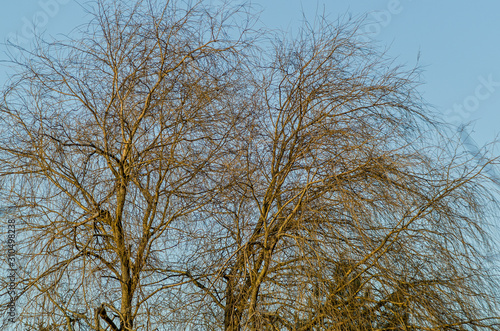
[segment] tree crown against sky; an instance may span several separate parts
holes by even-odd
[[[488,219],[497,209],[482,167],[464,155],[438,130],[443,127],[432,117],[418,93],[418,71],[397,67],[378,50],[356,38],[357,22],[317,19],[293,36],[253,30],[254,17],[249,7],[227,4],[216,7],[203,3],[148,1],[93,1],[93,20],[80,37],[58,42],[42,42],[13,62],[19,72],[3,90],[0,129],[0,169],[2,205],[11,206],[17,223],[19,269],[17,275],[18,329],[42,330],[156,330],[187,329],[220,330],[496,330],[500,326],[496,277],[485,265],[484,255],[489,246]],[[9,281],[2,279],[1,287],[6,290]]]

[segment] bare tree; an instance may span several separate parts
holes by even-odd
[[[19,237],[18,252],[23,265],[18,275],[19,328],[58,330],[345,330],[494,330],[500,327],[496,278],[483,266],[485,249],[490,243],[486,229],[488,217],[496,209],[482,168],[460,154],[446,138],[438,134],[439,124],[431,117],[417,91],[418,72],[395,67],[382,53],[356,39],[356,23],[319,20],[293,37],[267,33],[267,42],[257,51],[256,33],[251,30],[253,16],[243,7],[208,8],[201,3],[192,6],[152,1],[123,2],[103,1],[95,2],[94,19],[81,36],[67,42],[43,43],[15,63],[19,73],[5,89],[1,106],[0,150],[3,205],[15,206]]]
[[[191,7],[145,1],[133,3],[97,1],[94,20],[82,34],[82,38],[64,43],[39,43],[38,49],[26,53],[26,61],[16,61],[20,72],[5,93],[2,108],[2,140],[1,144],[2,176],[6,178],[2,198],[21,208],[18,216],[19,230],[26,237],[20,245],[20,254],[25,254],[25,267],[20,271],[18,289],[22,289],[20,318],[27,325],[35,325],[42,320],[44,325],[77,330],[126,330],[149,329],[159,323],[164,310],[163,291],[191,280],[184,266],[190,255],[180,249],[187,237],[181,222],[210,201],[216,187],[205,177],[206,167],[220,152],[220,147],[239,117],[219,116],[233,110],[227,108],[229,95],[234,102],[238,93],[244,50],[250,40],[238,39],[242,32],[230,27],[239,11],[221,7],[218,12],[199,5]],[[181,278],[169,278],[180,270],[185,270]]]
[[[497,329],[499,325],[497,282],[484,263],[484,246],[488,247],[487,217],[494,215],[496,205],[481,167],[457,153],[457,147],[436,131],[442,127],[428,112],[416,89],[417,72],[393,68],[384,56],[355,39],[355,25],[332,25],[320,20],[315,28],[306,27],[295,39],[278,38],[270,56],[265,58],[261,76],[253,76],[253,106],[239,128],[241,132],[225,146],[224,157],[216,160],[221,170],[213,175],[226,189],[202,209],[208,232],[196,239],[204,244],[192,266],[203,281],[200,292],[216,302],[205,306],[206,314],[215,316],[213,329],[236,330],[442,330]]]

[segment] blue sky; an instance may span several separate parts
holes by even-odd
[[[295,0],[273,0],[268,2],[260,1],[264,9],[262,20],[272,25],[278,24],[283,28],[292,28],[300,20],[302,8],[310,17],[316,12],[325,12],[332,19],[347,12],[355,16],[366,15],[365,32],[381,46],[389,47],[388,53],[400,62],[411,67],[417,64],[417,58],[420,51],[419,63],[424,69],[423,77],[425,84],[421,89],[427,101],[440,113],[447,114],[451,121],[457,123],[475,121],[473,136],[479,145],[492,140],[500,133],[500,52],[500,1],[428,0],[345,0],[308,2]]]
[[[285,0],[255,0],[251,3],[262,9],[261,22],[268,27],[292,30],[303,20],[302,12],[311,20],[316,13],[324,13],[333,20],[347,13],[357,16],[366,15],[365,33],[382,47],[389,47],[388,54],[409,67],[415,66],[420,53],[418,64],[424,68],[423,76],[424,84],[420,90],[436,112],[443,114],[451,122],[457,125],[471,121],[475,124],[470,128],[470,138],[480,147],[500,135],[500,57],[500,0],[478,0],[474,1],[456,0],[331,0],[327,1]],[[36,20],[43,31],[50,35],[67,34],[78,25],[85,22],[84,12],[79,4],[73,0],[23,0],[19,1],[4,1],[0,15],[0,35],[3,41],[17,35],[19,41],[26,43],[32,40],[31,21]],[[0,80],[2,85],[8,77],[6,68],[0,68]],[[6,46],[0,44],[0,59],[5,59]],[[492,170],[500,174],[500,164]],[[500,148],[495,152],[500,156]]]
[[[355,16],[366,15],[366,25],[364,30],[370,38],[378,41],[380,46],[389,48],[388,53],[400,63],[413,67],[420,52],[419,63],[424,68],[422,91],[426,99],[438,112],[445,114],[457,124],[471,121],[475,123],[472,134],[475,141],[480,145],[493,140],[500,132],[500,79],[500,0],[479,0],[475,1],[451,0],[432,1],[428,0],[338,0],[321,1],[287,0],[253,0],[256,7],[262,9],[261,22],[269,27],[291,30],[300,24],[303,11],[311,20],[315,13],[325,13],[333,20],[347,12]],[[5,2],[0,13],[0,36],[4,40],[16,34],[22,43],[32,40],[30,23],[34,18],[48,35],[66,34],[78,25],[85,22],[83,10],[76,0],[23,0]],[[0,44],[0,59],[5,59],[5,46]],[[5,70],[0,70],[0,80],[5,81]]]

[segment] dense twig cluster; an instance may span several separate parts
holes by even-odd
[[[483,253],[489,242],[485,230],[491,197],[481,169],[455,152],[443,137],[436,134],[437,123],[430,118],[416,90],[417,72],[394,67],[381,53],[355,39],[356,23],[317,21],[292,38],[252,30],[253,16],[243,7],[208,8],[201,3],[192,6],[149,0],[134,3],[102,0],[95,3],[94,19],[80,38],[66,42],[44,43],[15,62],[20,72],[5,91],[1,105],[0,151],[3,204],[16,206],[23,240],[18,251],[26,268],[19,270],[20,328],[55,330],[358,330],[497,330],[500,324],[495,278],[483,264]]]

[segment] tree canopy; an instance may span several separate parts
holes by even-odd
[[[42,41],[12,60],[17,73],[4,88],[0,108],[0,200],[16,222],[18,268],[16,272],[17,328],[21,330],[339,330],[498,330],[500,326],[498,279],[485,263],[485,252],[491,244],[488,228],[498,206],[482,168],[494,159],[479,165],[467,153],[463,155],[419,94],[419,71],[398,66],[378,48],[357,38],[358,21],[317,18],[294,35],[255,28],[256,16],[248,6],[170,1],[96,1],[89,4],[93,20],[69,40]],[[2,294],[8,290],[9,279],[0,280]],[[0,309],[8,311],[8,299],[5,295]]]

